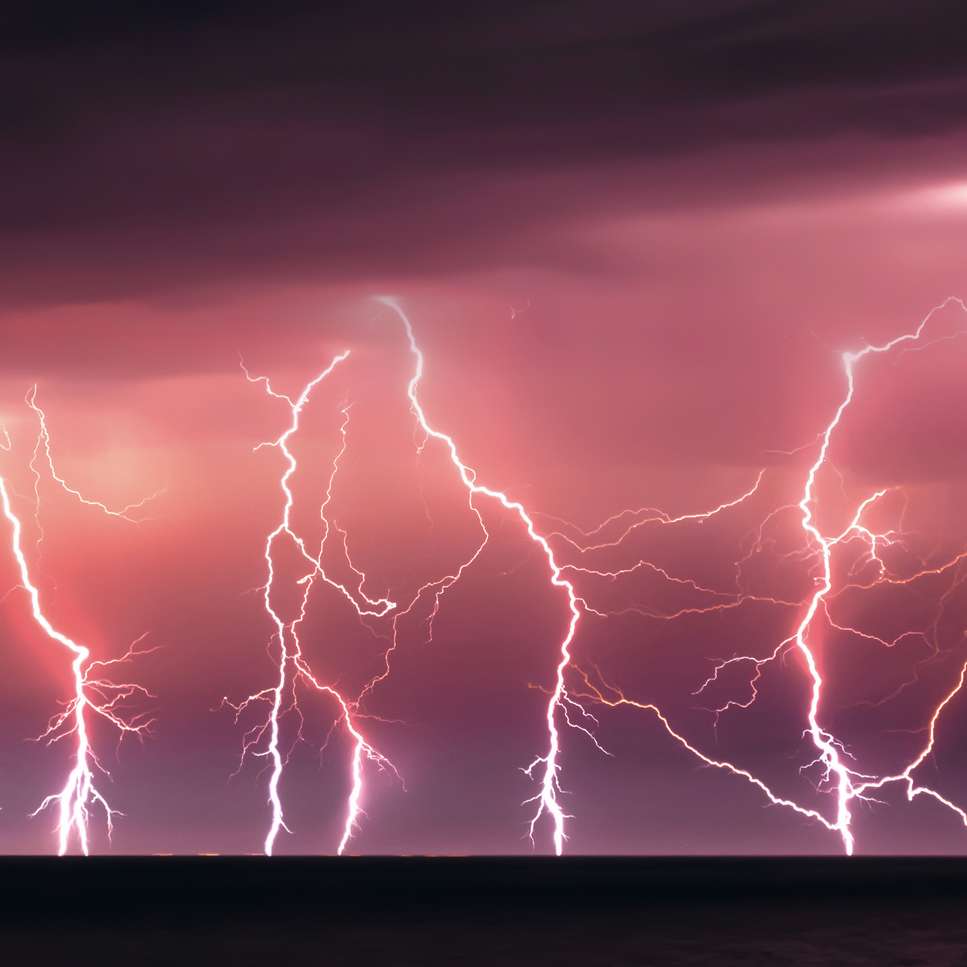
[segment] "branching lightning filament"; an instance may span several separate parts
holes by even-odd
[[[121,813],[110,805],[96,781],[97,776],[108,777],[109,772],[94,747],[92,729],[99,720],[115,730],[121,741],[126,737],[143,738],[150,733],[153,719],[137,707],[155,696],[136,681],[116,680],[114,672],[155,649],[140,647],[148,634],[140,635],[119,658],[93,659],[90,647],[73,639],[53,624],[44,609],[24,544],[24,526],[14,507],[12,489],[7,478],[0,475],[0,504],[9,533],[10,549],[19,579],[18,589],[26,593],[33,621],[50,640],[70,654],[71,694],[61,710],[51,717],[37,740],[52,746],[63,742],[72,746],[71,767],[61,790],[45,797],[32,816],[52,808],[57,814],[56,830],[59,856],[68,853],[73,841],[86,856],[90,849],[90,822],[92,807],[103,812],[109,838],[113,828],[113,819]],[[51,478],[60,488],[82,504],[112,516],[131,520],[126,512],[145,505],[146,499],[115,512],[99,501],[90,499],[68,484],[55,469],[46,416],[36,403],[36,386],[27,394],[27,403],[38,416],[40,429],[29,467],[35,482],[35,516],[40,543],[43,533],[40,523],[40,504],[38,454],[42,451]],[[9,453],[14,445],[4,428],[2,449]]]

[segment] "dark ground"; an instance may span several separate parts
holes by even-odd
[[[889,858],[822,859],[448,858],[259,859],[255,858],[80,858],[0,858],[0,964],[164,964],[199,962],[230,965],[491,965],[814,964],[967,965],[967,861],[955,859]]]

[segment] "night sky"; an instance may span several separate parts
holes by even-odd
[[[551,536],[562,561],[613,571],[641,560],[734,597],[736,569],[770,512],[798,501],[821,434],[847,391],[841,354],[912,331],[933,307],[967,292],[967,88],[961,3],[620,2],[398,4],[109,4],[0,13],[0,418],[13,442],[0,464],[25,530],[25,548],[49,618],[105,660],[143,633],[157,650],[129,666],[157,722],[143,744],[94,725],[116,821],[112,846],[96,806],[90,815],[93,851],[258,853],[269,821],[266,758],[249,758],[236,776],[244,729],[220,703],[272,686],[277,650],[262,599],[265,538],[280,518],[280,452],[255,446],[287,428],[288,408],[245,380],[238,361],[292,395],[345,348],[353,354],[313,396],[294,442],[296,525],[314,539],[345,403],[351,403],[348,443],[330,507],[373,594],[408,602],[420,585],[466,561],[479,537],[458,477],[438,443],[421,449],[406,393],[413,366],[399,318],[373,296],[393,294],[406,309],[427,359],[420,396],[432,425],[452,435],[481,482],[525,504],[542,533],[594,526],[626,508],[657,507],[675,517],[709,509],[763,483],[750,499],[704,523],[641,526],[619,547],[583,555]],[[546,816],[526,838],[537,786],[520,770],[546,749],[545,711],[568,605],[514,514],[480,500],[491,543],[443,599],[428,643],[426,600],[402,621],[390,676],[365,699],[363,729],[404,779],[367,765],[362,818],[349,853],[523,853],[553,848]],[[817,571],[796,510],[779,512],[741,572],[746,591],[793,605],[748,601],[720,612],[661,617],[712,600],[644,568],[619,579],[574,577],[589,605],[572,648],[576,665],[642,703],[656,703],[693,746],[758,775],[781,795],[832,817],[836,806],[803,733],[809,688],[804,662],[793,652],[764,668],[756,703],[715,717],[710,706],[751,698],[748,663],[695,696],[717,661],[740,653],[763,657],[797,629]],[[865,496],[890,489],[865,522],[903,537],[883,558],[898,576],[947,563],[967,545],[967,313],[952,303],[931,318],[926,348],[859,362],[854,403],[836,433],[816,491],[819,527],[837,535]],[[559,715],[567,851],[578,853],[838,853],[840,837],[681,749],[648,711],[587,705],[603,752]],[[842,596],[834,619],[892,643],[891,648],[819,621],[810,634],[825,681],[819,717],[867,776],[893,775],[923,749],[931,711],[956,684],[967,655],[967,563],[907,584]],[[34,624],[22,590],[0,602],[0,852],[52,852],[56,815],[27,816],[70,770],[71,742],[31,743],[71,691],[68,659]],[[303,693],[305,725],[281,785],[289,828],[277,852],[332,853],[342,826],[351,748],[326,697]],[[962,853],[967,831],[956,813],[895,783],[853,806],[857,853]],[[361,624],[339,593],[315,590],[301,638],[316,672],[354,697],[381,666],[387,622]],[[22,399],[36,382],[58,469],[74,488],[116,507],[165,488],[138,526],[97,513],[43,478],[39,554],[30,468],[38,422]],[[918,777],[956,804],[967,805],[967,694],[946,706]],[[834,562],[837,582],[872,577],[858,545]],[[6,522],[0,519],[0,592],[19,583]],[[281,607],[290,607],[298,567],[280,551]]]

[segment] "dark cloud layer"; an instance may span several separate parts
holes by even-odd
[[[798,180],[808,185],[822,168],[847,170],[854,179],[887,176],[919,155],[920,167],[950,168],[950,152],[903,146],[958,135],[967,112],[957,4],[937,2],[883,5],[864,1],[799,7],[780,2],[491,4],[470,10],[449,4],[367,4],[278,6],[201,4],[132,9],[126,5],[6,13],[0,24],[4,191],[0,207],[0,299],[9,304],[98,299],[145,293],[241,275],[285,279],[423,275],[519,261],[533,233],[589,211],[701,204]],[[530,258],[537,264],[567,263],[568,253],[552,248]],[[732,158],[710,179],[702,161],[731,150]],[[809,147],[848,138],[850,150]]]

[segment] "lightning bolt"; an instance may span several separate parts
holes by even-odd
[[[754,669],[748,701],[731,700],[714,710],[717,716],[730,708],[748,708],[755,700],[763,667],[792,647],[799,653],[810,682],[810,699],[806,710],[807,732],[818,755],[812,764],[822,769],[823,783],[833,786],[836,802],[833,819],[774,794],[761,780],[730,762],[710,758],[676,732],[658,706],[627,698],[618,688],[605,682],[599,688],[582,672],[587,690],[578,696],[611,707],[626,705],[654,713],[671,737],[706,764],[722,768],[755,784],[773,804],[785,806],[816,820],[840,837],[845,852],[851,856],[855,847],[850,806],[853,799],[870,800],[868,794],[890,783],[904,783],[910,800],[925,794],[953,811],[967,825],[965,811],[929,787],[917,785],[912,775],[934,748],[936,724],[945,706],[963,689],[965,670],[956,685],[933,711],[928,727],[929,740],[923,751],[898,774],[878,778],[861,773],[846,761],[844,745],[820,723],[824,681],[817,656],[809,642],[818,615],[826,617],[830,626],[891,648],[910,634],[926,637],[926,632],[907,631],[890,641],[834,621],[829,615],[829,602],[849,590],[864,590],[885,585],[903,585],[952,570],[967,556],[964,551],[936,567],[925,567],[903,578],[889,573],[879,550],[899,542],[898,531],[875,532],[863,523],[864,513],[887,494],[888,489],[880,489],[860,500],[847,527],[837,535],[822,533],[815,519],[817,481],[824,469],[835,469],[828,459],[832,441],[855,397],[857,365],[867,357],[887,354],[899,348],[920,350],[955,337],[947,336],[932,340],[923,338],[934,315],[954,304],[966,313],[967,307],[961,299],[951,298],[932,308],[912,331],[881,344],[869,344],[859,351],[841,354],[846,389],[828,424],[818,437],[818,451],[806,474],[800,499],[795,506],[808,553],[818,555],[818,572],[795,631],[763,659],[743,654],[718,663],[710,676],[694,694],[702,694],[730,664],[750,663]],[[831,566],[835,547],[856,541],[868,547],[862,563],[876,568],[872,582],[851,582],[836,589]],[[668,515],[649,508],[619,513],[583,536],[593,536],[623,516],[650,515],[626,528],[616,541],[589,545],[567,540],[580,551],[619,546],[634,528],[650,522],[668,523]],[[686,609],[660,618],[673,619],[683,614],[719,611],[752,596],[741,595],[732,603],[716,603],[705,609]],[[573,570],[612,578],[650,565],[641,561],[629,568],[607,572],[578,567]],[[722,592],[700,587],[687,579],[675,578],[658,569],[667,580],[690,585],[692,589],[716,595]],[[770,513],[767,522],[792,507],[788,505]],[[756,547],[762,547],[764,523],[759,529]],[[941,610],[959,578],[941,598]],[[765,598],[777,604],[797,604]]]
[[[72,695],[60,712],[52,716],[37,739],[51,745],[71,737],[74,741],[72,766],[61,790],[46,797],[31,815],[35,816],[48,808],[56,808],[58,819],[56,828],[59,855],[65,855],[74,838],[85,855],[89,852],[89,825],[91,809],[97,806],[103,811],[109,838],[113,828],[114,817],[121,814],[110,805],[95,783],[95,775],[110,776],[92,745],[91,730],[94,719],[103,720],[116,730],[121,741],[127,736],[142,738],[150,732],[154,720],[133,708],[139,699],[154,699],[153,694],[136,682],[117,681],[111,676],[114,669],[156,649],[138,649],[146,634],[136,639],[121,657],[105,660],[93,660],[88,646],[76,641],[53,625],[46,615],[23,548],[23,525],[13,508],[7,480],[0,476],[0,505],[10,529],[10,550],[20,576],[19,588],[27,593],[33,619],[47,637],[65,649],[71,656]],[[49,435],[44,414],[35,404],[35,389],[28,393],[27,402],[40,416],[41,432],[29,467],[36,479],[40,476],[34,461],[42,445],[51,475],[56,483],[83,503],[94,506],[114,516],[125,516],[111,511],[100,502],[90,500],[68,485],[54,468]],[[8,453],[12,448],[10,437],[3,428],[1,449]],[[39,504],[35,504],[35,514],[39,517]]]
[[[550,584],[564,593],[568,615],[566,630],[558,644],[553,683],[545,709],[547,747],[544,753],[535,757],[523,771],[531,778],[539,771],[539,791],[529,802],[536,803],[536,809],[528,825],[532,841],[537,824],[546,814],[552,822],[555,854],[560,855],[564,848],[566,815],[560,803],[561,744],[558,715],[565,715],[569,700],[565,680],[566,671],[571,663],[571,649],[581,616],[583,603],[571,581],[565,577],[548,539],[539,532],[531,515],[522,503],[477,481],[477,472],[463,461],[453,437],[431,425],[419,398],[419,388],[424,372],[424,355],[417,342],[412,324],[400,304],[392,297],[379,297],[378,301],[392,310],[403,325],[414,368],[406,390],[412,412],[424,437],[442,444],[468,495],[468,507],[478,520],[484,536],[474,555],[443,583],[448,587],[478,558],[489,537],[481,513],[474,502],[476,497],[485,497],[496,502],[517,517],[531,542],[539,549],[547,564]]]
[[[350,787],[337,854],[343,853],[360,819],[364,780],[364,763],[368,761],[397,773],[392,764],[370,744],[358,724],[357,701],[346,697],[333,685],[317,679],[303,650],[298,631],[306,615],[310,594],[317,580],[337,591],[350,603],[359,617],[381,618],[397,606],[387,598],[371,599],[362,590],[366,577],[349,559],[345,539],[342,544],[350,568],[360,580],[355,590],[331,577],[322,564],[331,526],[325,512],[331,502],[340,460],[346,448],[349,406],[342,408],[341,447],[334,458],[328,484],[319,512],[323,530],[317,554],[310,553],[306,540],[296,532],[291,521],[295,498],[290,484],[299,467],[289,444],[300,428],[301,416],[313,393],[351,353],[347,350],[335,356],[327,367],[306,384],[296,398],[275,391],[267,377],[252,377],[242,361],[242,371],[249,382],[262,385],[267,395],[288,405],[289,422],[285,430],[273,441],[257,445],[256,450],[266,447],[277,449],[283,456],[283,470],[279,483],[282,499],[280,520],[266,537],[263,553],[267,577],[262,589],[264,608],[275,630],[273,638],[278,647],[276,685],[252,694],[236,704],[224,698],[223,703],[235,710],[236,718],[256,703],[268,704],[268,717],[248,731],[243,741],[242,763],[249,754],[269,757],[271,768],[267,791],[271,817],[262,849],[271,856],[280,830],[291,832],[285,821],[280,786],[291,749],[283,750],[281,743],[281,721],[287,713],[294,713],[298,722],[297,742],[302,739],[302,720],[296,688],[301,683],[335,701],[339,718],[351,740]],[[274,555],[278,543],[287,541],[296,549],[307,569],[296,580],[302,591],[299,613],[289,621],[273,605],[272,594],[277,578]],[[266,749],[257,748],[264,738]]]
[[[876,556],[876,537],[859,523],[862,513],[875,501],[883,496],[884,491],[878,491],[860,503],[849,526],[841,536],[831,538],[824,535],[816,524],[813,511],[817,478],[827,461],[831,442],[855,396],[856,367],[865,357],[886,354],[903,345],[919,343],[933,315],[952,304],[957,304],[966,313],[967,307],[960,299],[949,299],[930,310],[913,331],[879,345],[869,344],[859,351],[843,353],[842,360],[846,381],[846,392],[824,432],[816,459],[809,469],[799,506],[802,516],[802,527],[809,541],[819,548],[822,568],[821,576],[795,634],[795,645],[802,655],[811,680],[811,696],[807,716],[809,732],[827,776],[834,781],[836,789],[836,814],[835,827],[841,838],[847,855],[852,854],[854,847],[849,804],[853,798],[861,797],[866,789],[876,787],[867,783],[854,788],[852,771],[843,761],[839,745],[819,723],[819,711],[824,683],[816,657],[808,642],[813,622],[833,587],[831,564],[833,547],[847,534],[854,532],[869,539],[873,558],[879,560]],[[938,716],[946,701],[937,710]]]

